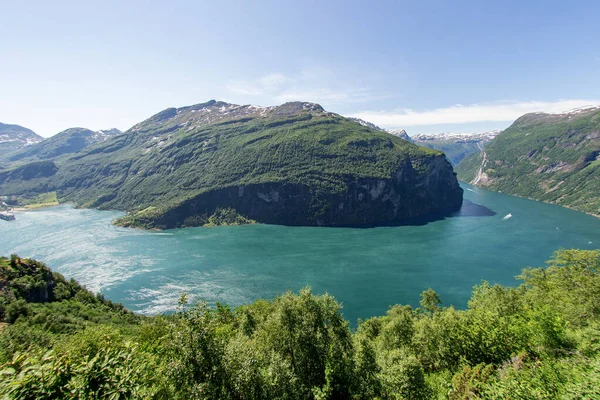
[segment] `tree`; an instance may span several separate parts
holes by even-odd
[[[439,310],[441,303],[442,303],[437,293],[431,288],[421,293],[421,299],[420,304],[423,309],[429,312],[434,312]]]

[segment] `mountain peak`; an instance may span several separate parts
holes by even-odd
[[[385,132],[385,130],[372,123],[359,118],[351,117],[347,118],[362,125],[379,131]]]
[[[31,130],[19,125],[0,123],[0,148],[4,151],[17,149],[38,143],[44,139]]]
[[[401,130],[393,130],[388,132],[393,135],[401,138],[410,142],[414,142],[404,129],[399,129]]]
[[[322,106],[316,103],[295,101],[293,102],[287,102],[281,105],[270,108],[271,113],[274,115],[294,115],[305,111],[321,113],[324,113],[325,111]]]

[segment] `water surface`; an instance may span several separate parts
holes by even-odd
[[[211,302],[220,301],[235,306],[261,298],[270,298],[289,289],[294,290],[309,286],[317,293],[329,292],[344,304],[344,316],[350,320],[383,314],[392,303],[418,305],[420,292],[432,286],[439,294],[444,304],[465,307],[473,285],[483,281],[512,285],[519,284],[514,278],[525,266],[543,266],[554,250],[562,247],[589,249],[600,247],[600,219],[560,207],[483,190],[464,184],[466,200],[488,208],[487,216],[459,216],[416,226],[385,227],[366,229],[299,227],[260,225],[234,227],[192,228],[153,232],[115,227],[109,223],[122,213],[75,208],[68,205],[16,214],[17,222],[0,221],[0,254],[16,253],[21,256],[39,259],[69,278],[73,277],[94,291],[101,291],[111,300],[124,303],[130,309],[144,313],[157,313],[173,310],[182,291]],[[486,214],[486,208],[465,207],[463,215]]]

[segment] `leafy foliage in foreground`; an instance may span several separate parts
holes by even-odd
[[[524,115],[486,146],[487,160],[483,168],[484,176],[478,184],[493,190],[557,204],[600,216],[600,129],[600,110],[593,109],[575,114],[554,115],[537,113]],[[459,179],[470,182],[475,178],[482,162],[482,154],[476,153],[465,157],[456,168]]]
[[[436,292],[430,289],[422,294],[421,308],[395,305],[383,316],[362,321],[354,333],[341,315],[341,305],[328,295],[318,296],[305,289],[298,294],[286,293],[270,301],[262,300],[232,310],[218,303],[213,310],[204,303],[189,304],[184,294],[174,315],[143,318],[117,311],[100,301],[79,314],[81,318],[99,307],[113,317],[102,320],[92,318],[68,331],[50,330],[37,317],[42,311],[56,317],[79,302],[77,295],[47,303],[24,302],[32,312],[20,315],[0,334],[0,393],[8,399],[105,398],[172,399],[500,399],[599,398],[600,388],[600,251],[563,250],[555,253],[547,268],[527,268],[521,274],[522,286],[512,288],[484,283],[475,287],[466,311],[443,306]],[[46,269],[31,261],[20,260],[21,265],[36,265],[33,282],[48,282]],[[29,289],[11,297],[11,304],[22,300],[30,293]],[[12,288],[2,295],[24,286],[4,279],[3,286]],[[4,258],[3,269],[12,262]]]

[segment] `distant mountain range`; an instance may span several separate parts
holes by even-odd
[[[167,228],[213,224],[257,222],[293,225],[355,226],[394,224],[410,218],[445,215],[461,208],[462,192],[451,166],[441,152],[421,147],[360,122],[326,111],[318,103],[292,102],[269,108],[213,101],[186,107],[166,109],[136,125],[123,134],[86,146],[80,136],[93,137],[91,132],[65,132],[37,145],[29,147],[15,157],[21,164],[0,174],[0,194],[25,195],[56,191],[60,200],[69,200],[85,206],[130,211],[120,224],[150,228]],[[24,160],[42,160],[24,164]]]
[[[423,147],[444,151],[447,159],[455,165],[459,179],[494,190],[566,206],[600,216],[600,107],[590,107],[557,114],[532,113],[520,117],[507,130],[470,134],[443,133],[434,135],[417,134],[411,137],[404,130],[386,131],[369,122],[328,112],[317,104],[294,102],[272,107],[242,106],[213,100],[192,106],[166,109],[122,133],[118,130],[93,131],[82,128],[72,128],[44,140],[28,129],[15,125],[0,124],[0,146],[7,150],[1,152],[0,194],[31,195],[57,190],[60,200],[70,200],[86,206],[127,210],[131,213],[120,222],[125,225],[161,228],[250,221],[296,225],[372,225],[393,223],[408,218],[449,212],[460,206],[460,192],[450,166],[440,161],[441,153]],[[432,173],[436,181],[426,180]]]
[[[415,144],[443,151],[448,159],[453,165],[457,165],[464,157],[470,154],[480,152],[482,148],[502,131],[497,130],[481,133],[450,133],[428,134],[417,134],[410,137],[404,129],[392,130],[386,130],[381,128],[370,122],[357,118],[348,118],[362,125],[379,131],[386,132]]]
[[[409,139],[417,144],[443,151],[452,164],[456,165],[466,156],[473,153],[477,153],[502,131],[496,130],[487,132],[470,134],[466,133],[451,133],[429,134],[420,134],[414,135]]]
[[[557,114],[535,113],[527,114],[519,118],[508,128],[494,138],[482,151],[468,156],[462,160],[456,168],[459,178],[486,188],[529,198],[558,204],[600,216],[600,107],[586,107]]]
[[[21,148],[8,156],[8,161],[39,160],[45,160],[54,159],[58,157],[77,152],[93,144],[104,141],[111,137],[122,133],[119,129],[114,129],[95,131],[83,128],[70,128],[46,139]]]

